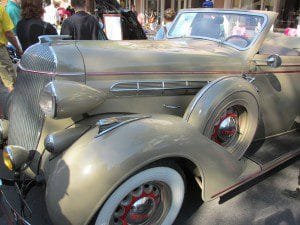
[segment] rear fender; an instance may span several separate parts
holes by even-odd
[[[48,175],[46,197],[47,208],[51,218],[55,224],[86,224],[97,211],[113,190],[138,170],[158,160],[173,157],[178,157],[187,159],[193,162],[200,171],[203,184],[202,196],[205,201],[211,199],[211,196],[224,188],[235,182],[243,170],[243,162],[235,159],[224,149],[200,134],[198,131],[182,120],[182,118],[168,115],[156,115],[149,118],[143,119],[126,124],[114,130],[96,138],[98,131],[97,127],[90,130],[78,140],[61,156],[52,160],[54,164]]]

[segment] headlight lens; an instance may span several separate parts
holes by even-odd
[[[56,106],[55,95],[54,97],[51,93],[44,91],[42,91],[40,95],[39,102],[40,107],[47,117],[54,118],[55,116]]]
[[[14,168],[12,160],[12,156],[10,152],[7,151],[9,150],[4,149],[3,152],[3,157],[4,163],[8,170],[9,169],[11,171],[13,171]]]

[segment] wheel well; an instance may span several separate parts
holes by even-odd
[[[186,158],[180,157],[168,157],[170,158],[165,158],[157,160],[142,168],[140,169],[144,169],[149,167],[158,166],[163,166],[161,165],[167,166],[174,167],[174,164],[179,167],[182,171],[185,178],[186,184],[187,187],[191,187],[193,188],[193,192],[198,190],[199,191],[201,192],[201,187],[197,183],[194,177],[198,177],[201,181],[202,180],[199,169],[194,162]],[[101,207],[100,207],[94,215],[88,224],[90,225],[94,225],[96,221],[97,215]],[[196,186],[197,190],[195,190]],[[190,192],[190,190],[187,191]]]
[[[195,163],[190,160],[186,158],[180,157],[171,157],[167,158],[164,158],[156,161],[150,164],[149,166],[156,165],[166,165],[171,164],[169,165],[175,164],[180,167],[180,168],[184,174],[185,177],[187,182],[193,182],[195,181],[195,177],[197,177],[197,181],[198,185],[197,185],[200,189],[202,188],[200,184],[198,183],[201,182],[202,184],[202,175],[201,170]]]
[[[195,164],[195,163],[188,159],[180,157],[172,157],[170,158],[164,158],[151,163],[150,165],[157,165],[155,164],[163,165],[161,164],[166,165],[174,163],[180,167],[186,175],[193,176],[197,176],[196,173],[197,167]]]

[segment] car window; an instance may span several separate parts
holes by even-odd
[[[209,39],[214,40],[228,44],[234,47],[241,48],[246,48],[252,44],[264,27],[266,22],[266,18],[262,16],[258,15],[248,14],[228,13],[212,12],[184,12],[178,16],[176,20],[170,30],[168,34],[168,38],[188,37]]]

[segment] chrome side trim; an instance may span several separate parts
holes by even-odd
[[[164,94],[167,90],[169,94],[172,94],[172,91],[176,92],[177,91],[187,91],[185,92],[192,91],[197,91],[203,88],[208,82],[209,81],[131,81],[129,82],[118,82],[113,84],[110,88],[110,92],[117,95],[133,95],[146,94],[151,92],[153,94]],[[182,93],[185,94],[187,93]]]
[[[112,117],[99,120],[96,124],[98,127],[99,125],[99,134],[94,137],[97,138],[116,129],[117,128],[129,123],[139,120],[148,118],[152,117],[149,115],[125,115],[127,116]]]
[[[69,35],[42,35],[38,37],[39,41],[39,43],[50,43],[54,42],[58,40],[71,40],[72,37]]]
[[[21,65],[19,63],[18,68],[19,70],[25,72],[36,74],[44,75],[53,77],[61,75],[59,76],[72,76],[70,75],[77,76],[85,76],[85,73],[81,72],[62,72],[56,73],[58,72],[43,71],[33,70],[25,68]]]

